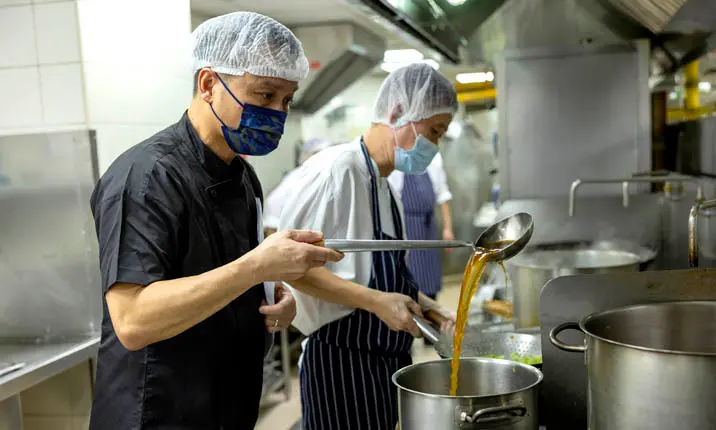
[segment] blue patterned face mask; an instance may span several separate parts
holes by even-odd
[[[276,149],[283,134],[284,124],[287,117],[287,112],[276,110],[241,102],[231,91],[217,73],[218,79],[229,93],[243,109],[239,125],[234,129],[226,125],[216,113],[211,105],[212,112],[221,123],[223,136],[232,150],[240,154],[256,156],[266,155]]]

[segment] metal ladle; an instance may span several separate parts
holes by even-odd
[[[328,239],[315,244],[345,253],[356,252],[386,251],[437,248],[451,248],[470,247],[474,249],[481,248],[493,251],[493,260],[498,261],[507,260],[520,252],[526,245],[532,236],[534,225],[531,215],[524,213],[519,213],[503,219],[497,222],[483,231],[474,243],[455,240],[450,241],[440,240],[350,240]]]

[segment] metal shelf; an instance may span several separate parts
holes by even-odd
[[[269,355],[266,359],[264,365],[264,381],[262,395],[261,404],[265,404],[271,394],[277,393],[283,391],[286,401],[290,400],[291,394],[291,352],[300,347],[301,339],[293,342],[289,343],[289,333],[287,329],[280,331],[280,343],[279,348],[273,348]]]

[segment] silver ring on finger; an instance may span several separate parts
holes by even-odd
[[[275,320],[274,323],[273,327],[275,328],[279,327],[278,326],[279,321],[277,320]]]

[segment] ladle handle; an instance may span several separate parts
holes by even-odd
[[[449,241],[443,240],[355,240],[327,239],[313,244],[342,252],[361,252],[384,251],[408,250],[415,249],[448,248],[473,247],[472,243],[454,240]]]

